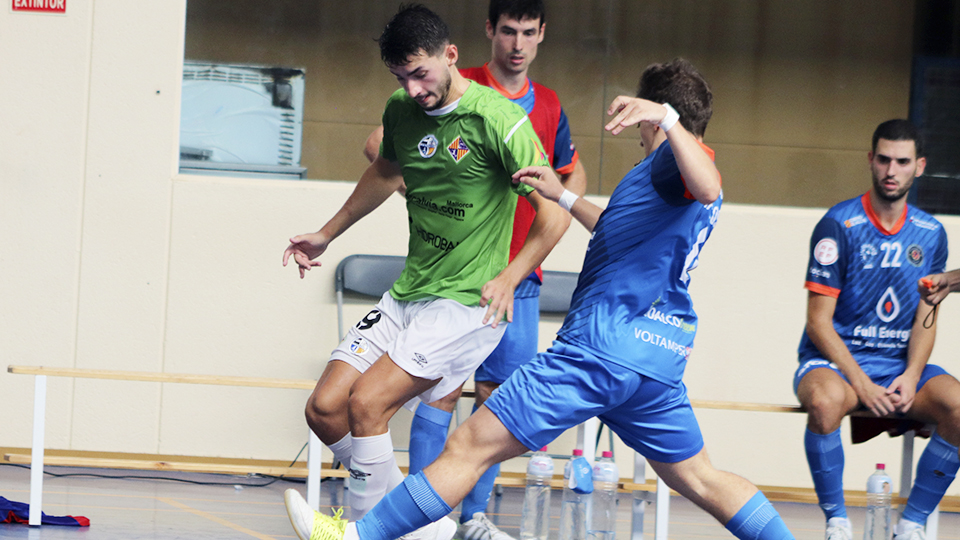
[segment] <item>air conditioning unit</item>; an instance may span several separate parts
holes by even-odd
[[[304,93],[304,70],[295,68],[219,64],[185,61],[183,70],[180,132],[180,173],[228,176],[304,178],[307,170],[300,166]]]

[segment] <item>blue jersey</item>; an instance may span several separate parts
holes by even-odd
[[[630,171],[619,184],[595,226],[569,312],[558,335],[565,342],[579,346],[600,357],[672,386],[680,385],[686,362],[692,348],[698,321],[688,292],[689,272],[696,267],[699,254],[715,225],[722,199],[704,207],[686,191],[669,141],[664,143]]]
[[[837,303],[833,318],[834,327],[852,355],[861,363],[872,360],[887,363],[891,360],[906,362],[909,338],[920,298],[916,282],[927,274],[944,272],[948,252],[946,232],[940,223],[930,215],[912,206],[907,206],[897,224],[890,231],[884,228],[873,211],[868,194],[842,202],[831,208],[815,227],[810,244],[810,257],[805,287],[813,292],[837,298]],[[823,356],[804,331],[798,351],[800,362]]]

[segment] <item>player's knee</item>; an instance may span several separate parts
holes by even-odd
[[[312,427],[321,427],[330,423],[332,419],[342,414],[344,409],[342,400],[335,400],[330,396],[325,396],[320,393],[314,393],[308,400],[305,407],[305,416],[308,424]]]
[[[843,396],[832,395],[830,392],[824,391],[822,392],[814,392],[810,394],[803,404],[808,414],[812,426],[820,427],[823,430],[833,431],[830,428],[840,423],[845,413],[844,408]]]
[[[359,433],[367,428],[382,424],[385,413],[385,408],[377,395],[362,391],[353,391],[347,401],[347,409],[351,428],[354,432],[354,436],[364,436]]]
[[[448,412],[453,412],[461,395],[461,389],[457,389],[446,396],[429,404],[429,406]]]

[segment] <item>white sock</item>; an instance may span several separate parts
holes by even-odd
[[[848,530],[848,531],[852,530],[852,526],[850,520],[847,518],[835,517],[829,519],[827,523],[827,527],[833,526],[840,527]]]
[[[360,540],[359,533],[358,535],[357,527],[355,522],[349,522],[346,526],[344,533],[344,536],[342,540]]]
[[[344,470],[349,470],[351,464],[352,452],[352,438],[350,433],[347,433],[342,439],[333,444],[328,446],[338,461],[343,464]]]
[[[405,477],[394,459],[394,466],[389,478],[385,492],[386,493],[391,491],[398,486],[404,481]]]
[[[370,437],[353,437],[353,452],[349,484],[351,515],[351,521],[358,521],[382,499],[393,482],[397,485],[403,480],[396,462],[390,432],[387,433]]]
[[[901,518],[895,528],[894,534],[898,535],[907,533],[915,529],[924,527],[921,524],[908,520]]]

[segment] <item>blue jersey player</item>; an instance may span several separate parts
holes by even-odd
[[[301,539],[391,540],[444,516],[461,501],[479,477],[490,466],[550,442],[562,432],[596,415],[631,447],[646,456],[661,479],[715,517],[740,539],[793,539],[781,518],[755,486],[741,477],[714,469],[706,456],[700,431],[681,379],[698,323],[686,288],[702,248],[716,221],[721,202],[720,176],[701,140],[711,113],[712,94],[703,78],[690,63],[679,59],[667,64],[653,64],[642,73],[638,98],[616,97],[607,112],[615,117],[605,128],[614,134],[638,123],[647,157],[622,179],[604,210],[564,189],[549,167],[530,167],[517,172],[514,178],[532,186],[546,198],[557,201],[593,234],[571,309],[553,346],[517,371],[451,437],[439,458],[418,474],[410,475],[359,522],[349,523],[313,512],[294,489],[286,493],[288,512]]]
[[[863,406],[878,417],[896,413],[938,425],[918,464],[916,481],[895,532],[897,540],[923,540],[925,520],[941,499],[958,470],[958,444],[960,440],[960,383],[941,368],[927,363],[935,341],[936,323],[929,306],[920,303],[919,281],[929,274],[943,272],[947,256],[947,237],[941,224],[930,215],[905,203],[914,178],[921,175],[926,165],[919,131],[906,120],[891,120],[880,124],[873,135],[872,150],[868,155],[874,185],[865,195],[834,205],[814,228],[806,284],[808,291],[807,323],[799,348],[800,365],[794,377],[794,389],[802,406],[809,412],[804,444],[819,503],[827,519],[826,540],[851,540],[853,531],[845,509],[842,482],[844,459],[840,431],[841,419],[848,413]]]

